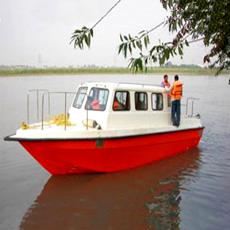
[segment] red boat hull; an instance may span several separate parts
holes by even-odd
[[[152,134],[138,136],[134,136],[118,138],[88,139],[71,139],[73,140],[65,139],[61,140],[56,139],[38,140],[19,140],[21,144],[45,169],[53,175],[64,174],[74,174],[100,172],[114,172],[132,168],[147,164],[156,161],[175,155],[197,146],[202,136],[203,128],[195,128],[197,129],[184,130],[180,130],[172,132]]]

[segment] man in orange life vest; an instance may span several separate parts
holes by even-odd
[[[180,121],[181,105],[181,100],[182,96],[183,86],[182,82],[179,81],[179,79],[178,75],[175,75],[174,78],[175,81],[174,82],[171,89],[171,99],[172,103],[171,114],[171,118],[173,125],[178,127],[180,125]]]

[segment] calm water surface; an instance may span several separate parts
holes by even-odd
[[[26,96],[27,90],[35,88],[47,88],[51,90],[73,91],[81,81],[95,81],[135,82],[159,84],[161,76],[120,75],[86,75],[77,77],[69,76],[0,78],[0,110],[1,114],[0,127],[0,230],[29,229],[156,229],[191,229],[224,230],[230,229],[229,219],[230,215],[230,86],[228,82],[229,76],[221,77],[180,77],[184,84],[184,95],[200,98],[195,107],[195,111],[200,113],[205,129],[203,138],[198,148],[175,157],[136,169],[112,174],[103,174],[64,176],[55,177],[50,175],[33,160],[19,144],[14,142],[6,142],[2,140],[4,136],[14,133],[22,121],[26,121]],[[55,103],[63,107],[63,102],[60,97]]]

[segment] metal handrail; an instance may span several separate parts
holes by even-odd
[[[43,92],[48,92],[48,90],[46,89],[30,89],[29,91],[28,89],[27,96],[27,122],[29,125],[30,121],[30,99],[31,93],[36,92],[37,110],[37,120],[39,120],[39,103],[40,105],[39,100],[39,95],[41,92],[45,93]],[[50,113],[50,99],[48,99],[48,108]]]
[[[30,98],[32,93],[36,93],[36,105],[37,121],[39,122],[40,115],[39,117],[40,111],[40,94],[42,98],[41,109],[41,127],[42,131],[44,128],[45,102],[45,96],[47,96],[48,104],[48,114],[50,117],[50,95],[53,94],[64,94],[64,98],[65,102],[64,105],[65,123],[64,129],[66,130],[67,124],[67,95],[72,94],[76,94],[76,92],[71,92],[65,91],[67,92],[55,91],[49,91],[46,89],[29,89],[27,93],[27,122],[29,125],[30,121]]]
[[[66,120],[67,116],[67,95],[72,94],[76,94],[76,92],[70,92],[64,91],[66,92],[56,91],[45,91],[47,92],[43,92],[42,97],[42,115],[41,128],[43,131],[44,127],[44,109],[45,99],[45,95],[49,94],[48,95],[49,105],[49,115],[50,113],[50,95],[53,94],[64,94],[64,106],[65,122],[64,128],[66,131],[67,123],[67,118]]]
[[[186,115],[189,117],[193,117],[194,105],[195,100],[199,100],[199,98],[192,97],[188,97],[186,100]],[[190,115],[188,110],[190,109],[189,108],[189,104],[191,101],[191,111]]]

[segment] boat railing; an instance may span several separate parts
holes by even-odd
[[[185,111],[186,116],[191,117],[195,116],[194,115],[194,107],[195,101],[199,100],[199,98],[192,97],[188,97],[186,100]]]
[[[51,115],[51,95],[57,94],[62,95],[63,95],[64,99],[64,106],[63,110],[64,118],[64,128],[66,131],[68,118],[67,109],[67,97],[70,95],[76,95],[76,92],[64,91],[50,91],[46,89],[31,89],[33,90],[29,90],[27,94],[27,123],[30,124],[30,101],[31,95],[35,93],[36,97],[36,107],[37,121],[40,121],[41,123],[41,127],[42,131],[44,129],[45,119],[45,108],[46,102],[45,102],[47,99],[47,109],[48,117],[52,116]],[[40,104],[40,100],[41,98],[41,102]],[[41,113],[41,117],[40,119],[40,115]]]
[[[40,100],[41,94],[46,93],[49,91],[46,89],[30,89],[29,91],[28,89],[27,96],[27,122],[29,125],[31,117],[30,110],[31,110],[30,106],[31,96],[34,96],[35,93],[36,99],[36,111],[37,121],[39,121],[40,115],[39,110],[40,112]],[[50,101],[48,98],[48,109],[50,113]]]

